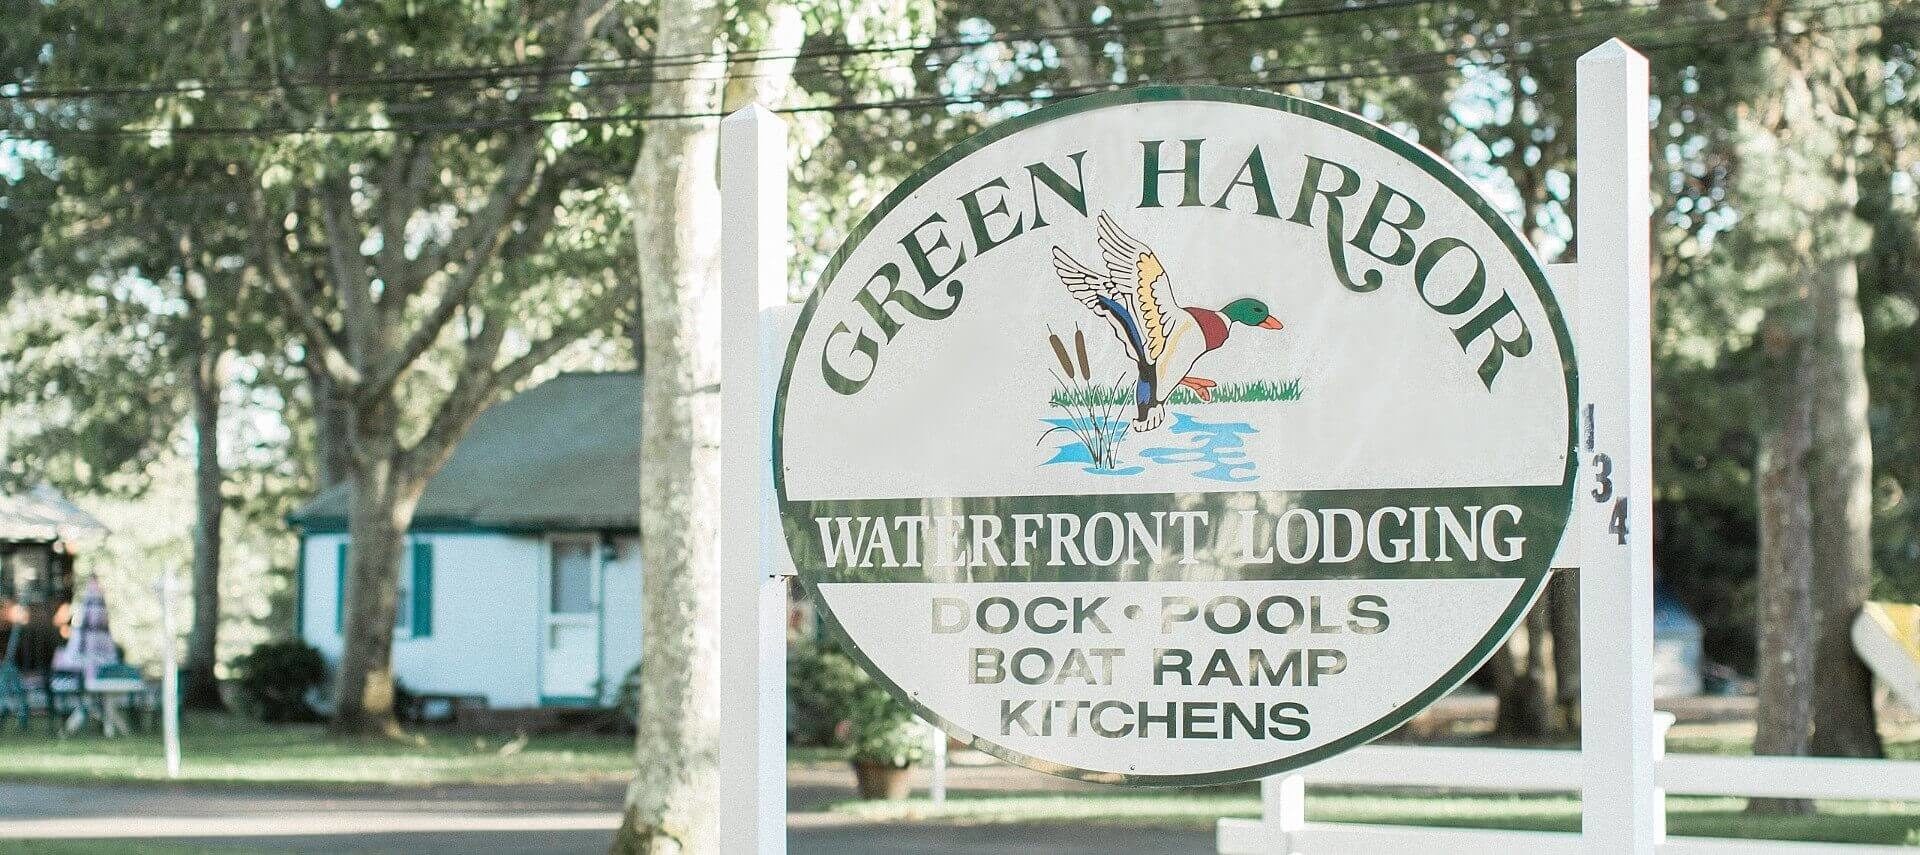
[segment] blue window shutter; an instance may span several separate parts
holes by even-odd
[[[305,619],[309,610],[306,605],[305,600],[310,582],[306,578],[309,567],[307,556],[309,542],[305,533],[301,532],[298,536],[294,573],[293,614],[294,634],[297,640],[305,640]]]
[[[344,632],[345,594],[349,556],[349,546],[347,541],[343,538],[339,544],[337,554],[335,627],[336,633]]]
[[[411,586],[412,634],[414,638],[429,637],[432,631],[433,573],[433,542],[426,540],[417,540],[411,545],[412,571]]]

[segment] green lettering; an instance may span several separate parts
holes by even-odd
[[[1087,151],[1083,150],[1069,156],[1075,167],[1075,183],[1069,183],[1058,173],[1044,163],[1029,164],[1025,168],[1029,174],[1033,206],[1032,230],[1047,226],[1039,200],[1039,187],[1043,183],[1059,198],[1069,204],[1084,217],[1088,215],[1082,160]]]
[[[1155,140],[1142,141],[1143,151],[1143,170],[1141,202],[1138,207],[1161,207],[1159,188],[1161,176],[1173,174],[1184,174],[1184,189],[1181,207],[1204,205],[1200,196],[1200,158],[1202,139],[1188,139],[1182,141],[1184,146],[1184,160],[1181,168],[1163,169],[1160,165],[1160,147],[1163,141]]]
[[[946,222],[942,215],[934,213],[906,235],[900,242],[922,279],[924,292],[930,292],[943,280],[954,273],[968,258],[963,248],[951,244],[943,230],[936,230],[937,240],[929,247],[922,244],[920,234],[927,226]],[[945,271],[935,271],[931,257],[931,252],[951,248],[955,257]]]
[[[1465,353],[1470,342],[1483,334],[1492,333],[1494,343],[1481,365],[1478,372],[1486,387],[1490,390],[1506,355],[1523,358],[1531,351],[1531,337],[1523,319],[1519,317],[1517,309],[1509,295],[1504,293],[1461,327],[1454,332]],[[1494,327],[1506,315],[1513,315],[1519,326],[1519,332],[1512,338],[1503,337]]]
[[[903,324],[888,311],[888,305],[898,305],[912,315],[929,320],[943,320],[957,309],[961,290],[959,281],[950,282],[947,291],[955,300],[945,307],[931,306],[900,286],[900,268],[895,264],[890,262],[881,266],[866,286],[853,295],[854,302],[864,308],[874,320],[887,340],[891,341]],[[885,281],[884,295],[876,297],[872,284]]]
[[[830,333],[822,350],[820,368],[829,388],[842,395],[853,395],[860,391],[871,378],[877,367],[880,343],[864,333],[860,333],[851,351],[863,354],[868,358],[867,373],[856,379],[844,374],[835,367],[829,357],[835,338],[852,332],[845,323],[841,323]]]
[[[1422,249],[1415,264],[1414,277],[1416,288],[1425,302],[1431,307],[1444,314],[1451,315],[1461,314],[1478,304],[1485,291],[1486,273],[1484,263],[1476,251],[1464,241],[1451,237],[1440,237]],[[1474,270],[1458,294],[1444,303],[1436,303],[1428,291],[1427,282],[1432,270],[1444,256],[1456,249],[1465,249],[1473,258]]]
[[[1252,191],[1256,205],[1255,214],[1278,218],[1276,205],[1261,150],[1255,146],[1233,179],[1212,206],[1217,208],[1228,209],[1227,201],[1236,187],[1246,187]]]
[[[1022,218],[1016,214],[1011,214],[1005,200],[1005,193],[1010,189],[1004,179],[997,178],[962,195],[960,201],[965,212],[976,246],[976,257],[1021,234],[1025,229]],[[990,232],[986,218],[995,215],[1013,217],[1012,229],[1006,234],[996,238]],[[983,190],[998,187],[1002,192],[994,207],[983,211],[979,195]]]
[[[1410,232],[1421,227],[1425,221],[1424,211],[1413,199],[1381,183],[1378,188],[1350,243],[1354,247],[1362,250],[1382,261],[1395,266],[1404,265],[1415,257],[1415,243]],[[1397,245],[1390,254],[1382,255],[1371,248],[1382,225],[1391,228],[1397,236]],[[1387,219],[1387,211],[1394,198],[1402,199],[1408,207],[1405,216],[1398,221]]]
[[[1343,246],[1344,214],[1340,199],[1354,195],[1360,187],[1360,179],[1357,173],[1343,165],[1308,155],[1306,170],[1290,221],[1311,227],[1315,197],[1324,197],[1327,203],[1325,237],[1330,259],[1338,280],[1349,290],[1363,293],[1377,290],[1384,281],[1378,270],[1366,271],[1362,280],[1357,283],[1350,275]],[[1329,165],[1339,172],[1340,184],[1334,189],[1322,189],[1322,176]]]

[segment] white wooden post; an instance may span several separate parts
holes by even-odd
[[[948,759],[947,754],[948,733],[936,726],[923,722],[927,730],[929,742],[929,756],[930,774],[928,790],[929,801],[934,804],[942,804],[946,801],[947,789],[946,775]]]
[[[1293,855],[1297,850],[1295,837],[1305,829],[1306,792],[1304,775],[1296,772],[1264,779],[1261,783],[1263,813],[1276,838],[1273,842],[1279,855]]]
[[[179,703],[178,669],[175,651],[175,631],[173,617],[173,608],[176,585],[174,574],[169,567],[162,570],[159,584],[161,604],[162,694],[161,699],[163,738],[166,774],[168,779],[176,779],[180,776]]]
[[[1645,58],[1616,38],[1581,56],[1577,66],[1577,243],[1580,307],[1574,332],[1580,355],[1581,483],[1576,495],[1580,554],[1583,795],[1584,851],[1598,855],[1650,855],[1664,837],[1664,800],[1656,785],[1651,659],[1653,641],[1651,491],[1650,243],[1648,69]]]
[[[754,104],[727,117],[721,122],[720,179],[722,197],[723,487],[721,515],[722,579],[721,628],[722,710],[720,760],[721,851],[730,855],[777,855],[786,851],[785,655],[788,573],[767,514],[771,500],[771,410],[767,391],[768,351],[782,346],[770,328],[773,311],[786,303],[787,213],[786,126],[773,112]]]

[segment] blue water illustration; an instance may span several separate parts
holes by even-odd
[[[1043,465],[1062,464],[1078,464],[1089,474],[1116,476],[1134,475],[1144,472],[1145,468],[1137,465],[1108,467],[1096,464],[1088,447],[1076,434],[1076,430],[1086,425],[1083,420],[1064,418],[1042,419],[1052,428],[1051,435],[1066,437],[1066,441],[1057,448],[1055,455]],[[1107,441],[1115,446],[1124,440],[1129,429],[1129,423],[1124,420],[1118,420],[1107,426]]]
[[[1202,422],[1185,413],[1172,412],[1173,423],[1165,429],[1176,438],[1186,440],[1187,444],[1150,447],[1139,450],[1138,456],[1156,465],[1180,467],[1196,477],[1225,482],[1248,482],[1257,480],[1256,465],[1247,455],[1244,437],[1258,431],[1246,422]],[[1096,465],[1086,444],[1070,433],[1075,423],[1073,419],[1043,419],[1049,426],[1067,429],[1057,432],[1067,437],[1046,464],[1076,464],[1092,475],[1135,475],[1147,470],[1142,465],[1123,465],[1109,468]],[[1128,423],[1121,421],[1109,428],[1111,441],[1117,444],[1127,439]]]
[[[1174,423],[1168,428],[1173,435],[1187,437],[1191,443],[1184,447],[1157,447],[1140,450],[1141,456],[1156,463],[1167,465],[1201,464],[1202,468],[1192,472],[1196,477],[1227,482],[1244,482],[1256,480],[1255,465],[1246,453],[1244,437],[1257,431],[1250,424],[1243,422],[1202,423],[1185,413],[1173,412]]]

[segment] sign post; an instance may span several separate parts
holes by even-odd
[[[766,371],[775,341],[773,313],[786,303],[787,212],[786,129],[782,119],[755,104],[729,116],[721,122],[720,180],[723,204],[722,243],[722,389],[723,445],[721,646],[722,689],[721,758],[722,850],[730,855],[768,855],[785,852],[786,774],[786,686],[785,653],[788,579],[771,507],[770,438]]]
[[[178,669],[175,652],[175,630],[173,620],[173,608],[177,584],[172,568],[163,568],[158,585],[161,603],[161,631],[162,669],[161,698],[163,741],[166,774],[169,779],[177,779],[180,774],[181,757],[179,731],[179,698]]]
[[[1323,105],[1262,92],[1214,87],[1149,87],[1078,98],[1008,119],[933,160],[878,204],[830,260],[795,322],[786,320],[785,131],[757,106],[723,121],[725,425],[722,794],[727,852],[784,852],[784,658],[787,558],[839,643],[904,704],[948,735],[1003,760],[1076,780],[1142,785],[1203,785],[1287,774],[1395,729],[1478,670],[1537,600],[1560,546],[1581,566],[1585,849],[1650,855],[1664,834],[1647,657],[1651,643],[1648,151],[1646,61],[1616,39],[1579,60],[1578,300],[1558,291],[1513,225],[1449,165],[1383,127]],[[1267,788],[1285,828],[1300,827],[1301,777]]]
[[[1649,175],[1648,71],[1646,59],[1616,38],[1580,57],[1577,67],[1578,190],[1576,223],[1580,306],[1578,327],[1583,382],[1582,491],[1576,495],[1580,573],[1582,754],[1585,771],[1582,804],[1582,829],[1586,851],[1600,855],[1650,855],[1664,838],[1664,801],[1655,779],[1655,730],[1650,658],[1653,647]]]

